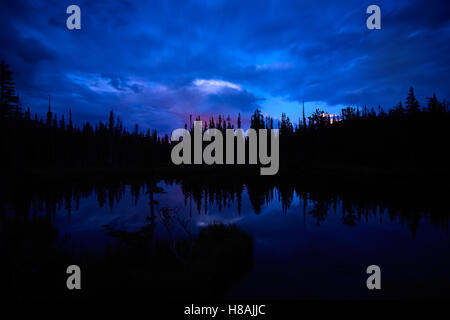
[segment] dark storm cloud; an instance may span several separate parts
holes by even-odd
[[[46,60],[50,60],[53,58],[53,54],[39,41],[35,39],[31,38],[25,38],[15,44],[16,54],[26,62],[28,63],[35,64],[41,61]]]
[[[108,110],[113,109],[129,127],[137,121],[143,128],[150,127],[168,131],[184,124],[190,113],[204,117],[222,114],[234,116],[239,112],[247,117],[258,105],[267,113],[277,117],[283,111],[296,115],[301,101],[324,104],[334,112],[343,105],[361,105],[390,107],[404,97],[409,86],[415,86],[420,102],[433,92],[446,99],[450,90],[449,70],[450,62],[450,5],[445,1],[249,1],[58,1],[21,1],[4,1],[0,6],[0,57],[12,66],[22,102],[40,112],[46,111],[48,93],[57,112],[67,112],[70,107],[75,118],[81,121],[106,120]],[[70,31],[65,28],[66,9],[69,4],[79,4],[82,12],[82,30]],[[365,27],[366,9],[369,4],[378,4],[382,11],[382,30],[370,31]]]

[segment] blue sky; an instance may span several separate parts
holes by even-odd
[[[41,114],[46,111],[48,93],[52,98],[52,105],[57,113],[67,115],[70,107],[76,121],[106,121],[110,108],[130,127],[136,122],[143,128],[156,128],[165,133],[184,125],[190,114],[206,116],[223,114],[234,119],[239,111],[246,119],[258,107],[265,113],[278,118],[284,110],[295,122],[300,115],[303,99],[308,114],[317,107],[336,114],[344,106],[361,106],[390,108],[405,97],[410,86],[414,86],[420,102],[424,105],[426,97],[435,93],[441,98],[450,98],[450,4],[446,1],[381,1],[377,0],[365,1],[247,1],[243,0],[203,1],[106,1],[17,0],[1,2],[0,7],[0,58],[9,63],[14,74],[22,104]],[[75,3],[81,7],[81,30],[67,30],[66,25],[66,7]],[[366,25],[366,7],[374,3],[381,7],[381,30],[367,30]]]

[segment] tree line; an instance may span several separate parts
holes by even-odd
[[[137,124],[132,132],[124,127],[121,120],[110,110],[108,122],[100,122],[94,125],[86,121],[81,127],[73,124],[71,111],[69,111],[69,119],[65,119],[63,114],[59,117],[52,110],[50,100],[45,120],[38,117],[37,113],[32,116],[29,106],[24,112],[16,93],[11,71],[3,60],[0,64],[0,128],[2,138],[0,144],[3,160],[3,166],[10,168],[117,168],[146,167],[170,161],[167,157],[170,152],[169,140],[168,135],[160,136],[156,129],[141,132]]]
[[[303,105],[302,115],[295,123],[283,112],[279,120],[265,115],[257,108],[251,117],[250,127],[254,129],[280,129],[280,168],[284,169],[324,166],[362,166],[391,168],[446,167],[450,159],[446,152],[449,135],[450,110],[447,102],[439,100],[435,94],[428,98],[426,107],[420,105],[411,86],[404,103],[400,102],[386,113],[380,105],[377,109],[364,107],[349,107],[342,109],[340,114],[330,114],[319,108],[306,118]],[[71,110],[68,119],[53,112],[50,101],[45,119],[39,118],[37,114],[32,115],[29,107],[23,110],[8,66],[3,60],[0,64],[0,129],[1,135],[0,146],[4,168],[146,168],[171,165],[170,154],[172,146],[168,135],[159,135],[156,129],[142,132],[137,124],[132,131],[124,128],[121,120],[110,111],[108,121],[98,123],[93,125],[86,121],[81,127],[73,124]],[[203,131],[213,128],[223,131],[242,127],[242,115],[238,114],[235,124],[229,116],[212,117],[204,122]],[[193,116],[189,115],[189,124],[185,124],[186,129],[193,130]],[[194,120],[202,120],[198,117]]]

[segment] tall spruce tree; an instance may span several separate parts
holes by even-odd
[[[9,66],[2,60],[0,63],[0,118],[5,118],[13,116],[16,112],[18,107],[18,98],[16,94],[15,88],[15,84],[12,77],[13,72],[9,70]]]

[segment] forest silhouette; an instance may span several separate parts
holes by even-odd
[[[391,172],[405,172],[429,170],[446,172],[450,158],[446,146],[448,142],[450,114],[448,103],[437,98],[435,94],[428,98],[427,106],[420,106],[411,87],[404,103],[400,102],[387,112],[383,108],[351,107],[343,108],[340,115],[332,115],[321,109],[316,109],[312,115],[306,117],[303,109],[302,117],[294,122],[283,112],[280,120],[264,116],[258,108],[252,116],[250,127],[256,129],[280,129],[280,172],[290,174],[296,171],[315,169],[317,173],[326,173],[346,168],[354,170],[361,168],[374,168]],[[107,121],[94,124],[86,122],[80,126],[74,125],[71,110],[68,119],[53,112],[50,100],[45,120],[32,112],[30,107],[23,108],[16,92],[12,74],[7,64],[3,60],[0,65],[0,116],[2,163],[3,168],[19,170],[28,169],[52,169],[67,168],[78,169],[99,168],[122,169],[144,169],[174,166],[170,159],[172,145],[167,134],[161,135],[155,129],[142,132],[137,124],[131,132],[124,127],[120,119],[111,110]],[[210,128],[221,130],[241,128],[242,119],[239,113],[235,125],[229,116],[212,117],[206,121],[203,130]],[[193,131],[191,114],[186,129]],[[246,166],[234,165],[240,169]]]

